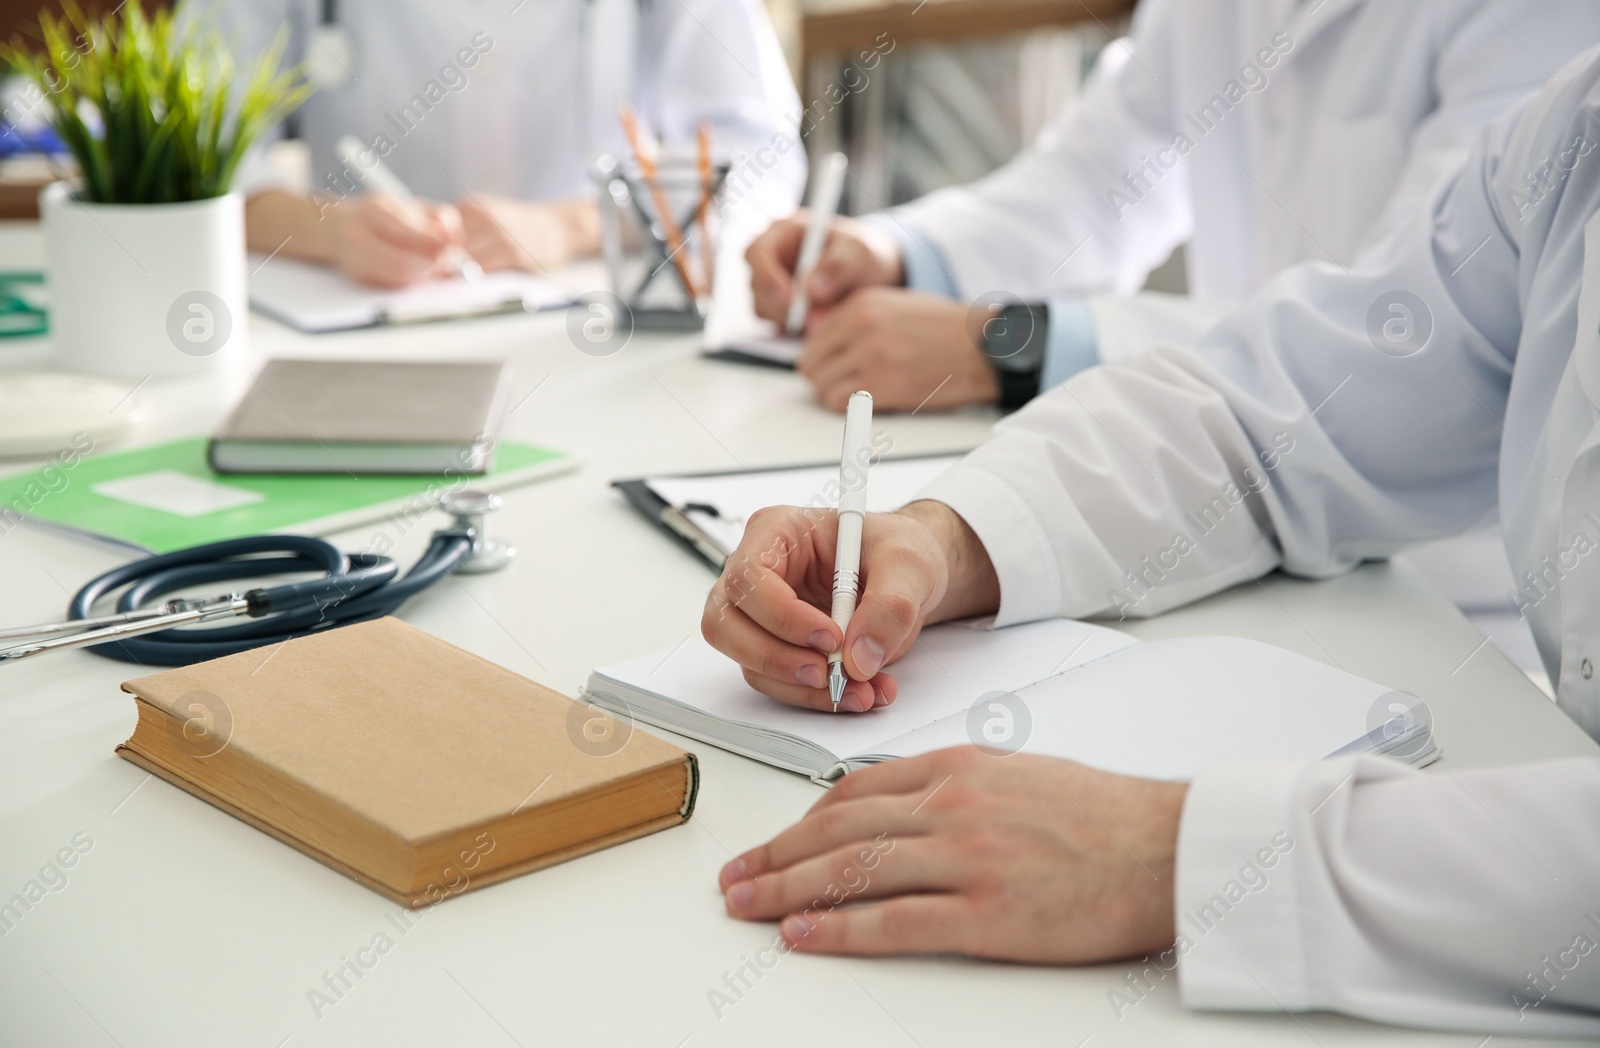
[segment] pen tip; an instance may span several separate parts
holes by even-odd
[[[846,684],[846,677],[839,662],[830,667],[829,686],[830,697],[834,711],[836,712],[842,699]]]

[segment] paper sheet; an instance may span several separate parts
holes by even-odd
[[[507,302],[520,300],[529,311],[569,304],[571,296],[552,282],[522,272],[492,272],[474,283],[459,279],[433,281],[400,290],[377,289],[356,284],[329,267],[280,257],[251,256],[249,286],[252,307],[301,331],[316,333],[364,327],[381,322],[390,312],[409,321],[489,312]]]
[[[185,517],[193,518],[260,502],[266,497],[258,492],[172,470],[157,470],[93,484],[90,489],[100,495],[126,503]]]
[[[997,690],[1017,691],[1037,681],[1137,644],[1132,637],[1108,628],[1067,620],[1052,620],[992,630],[964,624],[946,624],[925,631],[912,651],[888,669],[900,686],[897,702],[864,714],[835,714],[785,706],[748,688],[737,665],[712,647],[696,632],[675,649],[601,669],[597,673],[632,688],[672,698],[722,718],[754,724],[808,739],[842,757],[881,751],[883,743],[950,714],[961,714],[984,694]]]
[[[1178,781],[1189,781],[1207,765],[1228,760],[1271,758],[1318,761],[1350,743],[1382,721],[1370,722],[1376,701],[1391,690],[1281,648],[1241,638],[1212,636],[1175,639],[1142,644],[1104,660],[1020,691],[1025,726],[1014,711],[1005,711],[1016,733],[1005,749],[1071,759],[1120,774]],[[904,735],[880,750],[888,755],[908,756],[971,741],[971,726],[963,712]]]

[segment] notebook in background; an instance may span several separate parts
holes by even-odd
[[[1065,620],[1051,620],[991,631],[956,622],[927,629],[908,655],[888,669],[901,685],[896,703],[864,714],[836,714],[789,707],[761,695],[745,684],[739,667],[695,635],[677,648],[594,671],[585,690],[598,705],[826,783],[869,764],[968,743],[994,742],[1024,752],[1067,758],[1117,773],[1184,781],[1216,761],[1268,757],[1314,761],[1338,753],[1381,752],[1423,765],[1438,755],[1426,721],[1390,710],[1386,697],[1399,693],[1286,650],[1236,637],[1196,637],[1145,643],[1110,628]],[[997,717],[1006,739],[983,731]]]
[[[129,681],[122,687],[137,697],[138,723],[119,755],[395,901],[418,907],[687,821],[699,786],[695,757],[638,729],[621,746],[603,753],[587,745],[581,726],[596,714],[563,696],[393,618],[383,618]]]
[[[196,544],[272,532],[327,535],[360,525],[374,524],[371,542],[392,544],[415,527],[428,527],[428,518],[412,519],[429,511],[441,493],[464,481],[437,476],[373,475],[215,475],[206,462],[206,438],[193,438],[127,451],[90,455],[71,466],[42,469],[0,478],[0,535],[20,520],[137,547],[145,552],[166,552]],[[473,486],[498,491],[576,469],[580,460],[564,452],[505,441],[497,445],[495,469],[471,482]]]
[[[213,468],[222,473],[396,473],[475,474],[484,472],[492,462],[494,442],[509,391],[511,369],[501,361],[417,362],[269,359],[212,439],[207,455]]]
[[[740,249],[725,252],[726,257],[719,259],[713,308],[706,322],[702,352],[707,357],[792,370],[799,360],[802,340],[781,334],[772,322],[759,318],[754,311],[749,268]]]
[[[718,570],[741,539],[746,521],[756,510],[775,505],[836,507],[837,498],[827,499],[838,483],[838,463],[747,471],[655,477],[613,482],[638,511],[667,530]],[[890,512],[913,500],[922,488],[961,459],[960,453],[881,460],[871,467],[867,491],[867,509],[871,512]]]
[[[554,282],[521,272],[495,272],[471,282],[457,278],[438,280],[398,290],[374,288],[354,283],[332,267],[290,259],[252,254],[249,290],[252,308],[305,333],[322,333],[388,324],[397,324],[564,307],[572,302],[572,296]]]
[[[735,336],[714,345],[708,343],[702,354],[709,358],[793,370],[801,357],[802,340],[796,337],[773,334],[752,333],[741,336]]]

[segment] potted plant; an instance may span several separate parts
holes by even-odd
[[[177,25],[168,11],[146,16],[136,0],[101,18],[90,19],[72,2],[61,19],[46,13],[40,19],[42,50],[30,50],[19,41],[0,52],[30,83],[29,98],[47,107],[48,119],[77,162],[78,180],[47,187],[41,199],[54,344],[59,362],[69,369],[140,377],[194,373],[242,359],[247,327],[243,202],[230,186],[247,149],[310,94],[300,70],[280,70],[284,37],[246,69],[240,71],[217,34]]]

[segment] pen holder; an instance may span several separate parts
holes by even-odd
[[[614,294],[630,309],[636,329],[697,330],[703,327],[710,302],[718,243],[719,198],[729,167],[720,163],[705,171],[694,157],[663,157],[648,175],[633,161],[619,162],[615,157],[602,156],[592,172],[599,188],[602,226],[602,251]]]

